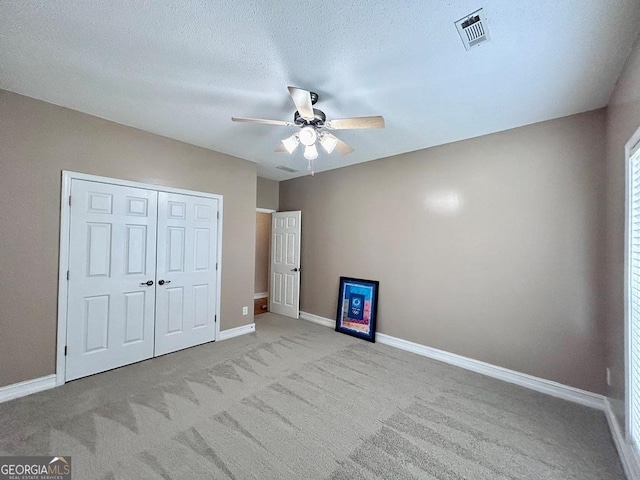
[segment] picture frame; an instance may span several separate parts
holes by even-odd
[[[377,318],[379,281],[360,279],[340,276],[340,282],[338,304],[335,331],[373,342],[375,342],[376,316]]]

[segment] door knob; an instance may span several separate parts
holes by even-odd
[[[165,283],[167,284],[171,283],[171,281],[159,280],[158,283],[160,285],[164,285]]]
[[[290,271],[297,272],[298,272],[302,269],[300,268],[295,268]]]
[[[143,283],[140,283],[140,286],[152,286],[154,282],[151,280],[148,281]]]

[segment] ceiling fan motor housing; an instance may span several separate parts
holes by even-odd
[[[313,108],[314,116],[314,120],[308,120],[304,118],[300,115],[297,110],[294,114],[294,123],[297,125],[312,125],[318,127],[322,126],[326,122],[326,117],[325,113],[318,109]]]

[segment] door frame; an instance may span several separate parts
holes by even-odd
[[[221,312],[222,248],[223,218],[223,195],[189,190],[160,185],[138,182],[63,170],[62,175],[60,223],[59,264],[56,361],[56,387],[65,384],[66,359],[65,351],[67,331],[68,299],[68,287],[67,274],[69,263],[70,229],[70,216],[71,212],[69,200],[71,193],[72,180],[82,180],[170,193],[174,193],[209,198],[218,200],[219,216],[217,230],[217,252],[216,261],[218,265],[217,274],[216,309],[215,336],[214,341],[220,337]]]

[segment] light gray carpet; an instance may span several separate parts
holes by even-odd
[[[348,337],[324,327],[267,314],[256,318],[257,333],[213,344],[205,345],[77,381],[56,389],[0,405],[0,455],[34,454],[71,455],[75,479],[323,479],[494,479],[624,479],[603,413],[586,408],[385,346]]]

